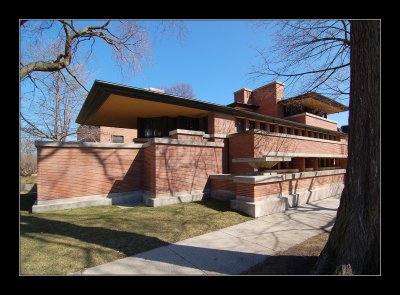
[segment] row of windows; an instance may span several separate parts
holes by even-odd
[[[312,131],[288,127],[280,125],[274,124],[268,124],[264,122],[259,122],[259,127],[258,129],[266,131],[273,132],[284,133],[294,135],[310,137],[323,139],[336,141],[340,141],[340,138],[338,136]],[[241,132],[245,130],[245,119],[237,119],[236,126],[237,132]],[[256,121],[248,120],[248,130],[252,130],[256,129]]]

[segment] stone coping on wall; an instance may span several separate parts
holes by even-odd
[[[228,137],[228,135],[226,134],[206,134],[205,133],[204,138],[220,138],[224,139]]]
[[[142,148],[144,144],[140,143],[109,143],[87,142],[67,142],[45,141],[35,141],[35,146],[38,147],[56,147],[77,148],[120,148],[135,149]]]
[[[205,134],[205,132],[201,131],[188,130],[182,129],[176,129],[169,132],[170,137],[171,136],[175,134],[194,135],[197,136],[204,136]]]
[[[304,112],[302,113],[285,117],[283,118],[285,119],[299,117],[304,116],[308,116],[325,121],[336,124],[337,126],[338,122],[336,121],[335,121],[325,118],[318,116],[308,112]]]
[[[288,173],[284,174],[272,175],[257,175],[235,176],[233,177],[233,181],[238,183],[257,184],[274,182],[278,182],[288,180],[300,179],[305,178],[324,176],[342,174],[346,173],[346,169],[336,169],[334,170],[314,171],[310,172]]]
[[[268,152],[263,155],[263,156],[268,157],[268,156],[273,157],[280,157],[278,156],[286,157],[299,158],[297,157],[308,158],[348,158],[348,155],[338,154],[326,154],[306,153],[301,153],[281,152]]]
[[[240,158],[232,159],[232,162],[237,163],[251,163],[255,162],[256,163],[260,162],[279,161],[279,162],[284,161],[291,161],[292,159],[292,157],[282,156],[265,156],[267,157],[251,158]]]
[[[229,138],[235,136],[237,136],[243,134],[257,134],[276,137],[289,138],[303,140],[320,142],[324,142],[332,144],[344,145],[348,145],[349,144],[343,142],[331,140],[329,140],[317,138],[312,137],[295,135],[291,134],[281,133],[266,131],[258,129],[253,129],[255,130],[247,130],[243,132],[230,134],[227,137]],[[324,131],[317,131],[321,133]],[[348,134],[344,134],[342,135],[346,135]]]
[[[199,141],[187,140],[182,140],[166,138],[152,138],[147,142],[143,144],[144,148],[152,144],[167,144],[172,145],[193,146],[214,147],[224,147],[224,143],[216,142]]]

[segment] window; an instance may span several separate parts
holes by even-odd
[[[294,135],[298,135],[298,129],[294,129]]]
[[[112,135],[112,142],[115,143],[124,143],[124,136],[118,135]]]
[[[286,133],[289,134],[291,134],[291,128],[287,127],[286,129]]]
[[[261,122],[259,124],[259,129],[262,130],[266,130],[266,126],[265,123]]]
[[[283,130],[284,127],[283,126],[279,126],[279,133],[284,133],[284,128]]]
[[[194,130],[199,130],[199,121],[197,118],[193,118],[189,117],[180,116],[178,117],[177,118],[177,129]]]
[[[237,119],[236,124],[237,132],[241,132],[244,131],[244,119]]]
[[[305,130],[301,130],[301,135],[304,136],[305,136]]]
[[[166,117],[142,118],[138,118],[138,136],[141,138],[166,137],[168,137],[170,131],[177,129],[183,129],[201,131],[200,125],[202,125],[202,129],[207,130],[208,128],[208,117],[200,118],[194,118],[181,116],[174,118],[164,116]]]
[[[269,131],[271,132],[275,132],[275,125],[271,124],[269,126]]]
[[[249,130],[254,130],[255,128],[255,121],[251,121],[249,120],[248,122]]]

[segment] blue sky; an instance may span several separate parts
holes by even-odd
[[[169,85],[179,82],[191,84],[196,98],[201,100],[225,105],[233,102],[233,92],[244,87],[254,89],[270,82],[272,80],[262,79],[255,81],[250,78],[251,65],[259,62],[256,49],[267,49],[272,43],[271,37],[265,29],[258,28],[249,21],[186,21],[187,33],[186,38],[181,41],[174,36],[161,37],[155,34],[151,35],[152,56],[151,62],[144,65],[143,71],[131,77],[122,77],[114,65],[109,51],[102,46],[96,53],[94,69],[96,73],[88,86],[96,79],[143,88]],[[347,125],[348,119],[348,111],[337,114],[329,115],[328,118],[337,121],[339,126]],[[286,92],[284,96],[289,98],[292,94]],[[152,22],[147,22],[148,27],[152,27]]]
[[[268,78],[255,81],[250,78],[251,65],[260,61],[257,56],[256,49],[267,49],[272,43],[272,38],[265,29],[255,27],[251,21],[185,21],[187,31],[186,38],[180,40],[175,36],[163,36],[154,33],[150,34],[151,40],[151,60],[143,65],[143,70],[137,74],[126,77],[121,75],[113,60],[110,49],[103,43],[97,42],[94,49],[95,55],[87,64],[92,75],[86,86],[90,88],[95,79],[118,83],[141,88],[167,86],[178,82],[188,83],[192,86],[196,98],[201,100],[225,105],[233,102],[233,92],[242,88],[254,89],[272,81]],[[328,118],[337,121],[339,126],[347,125],[348,119],[348,112],[328,115]],[[145,25],[150,31],[154,32],[155,23],[151,21],[146,21]],[[285,91],[285,98],[294,95]]]

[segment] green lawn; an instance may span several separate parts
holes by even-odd
[[[250,220],[252,218],[230,210],[228,202],[208,199],[200,202],[186,203],[153,208],[144,206],[121,209],[115,206],[103,206],[30,214],[26,211],[21,211],[21,221],[20,225],[21,233],[21,274],[65,274],[78,271],[84,268],[91,267],[182,240]],[[29,203],[20,209],[29,210]]]

